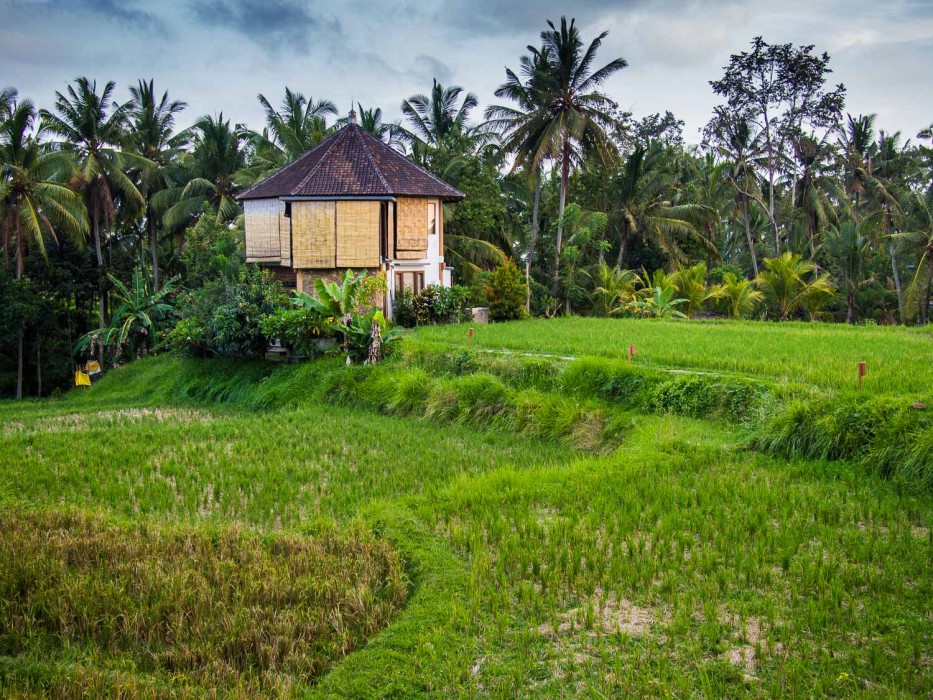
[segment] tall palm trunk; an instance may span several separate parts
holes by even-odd
[[[24,330],[22,321],[21,319],[18,337],[17,350],[17,372],[15,397],[18,401],[23,398],[24,346]],[[18,213],[16,211],[16,257],[15,280],[20,281],[22,277],[24,265],[24,257],[23,244]]]
[[[742,198],[742,209],[744,225],[748,247],[755,277],[759,276],[759,270],[756,251],[751,231],[747,198]]]
[[[526,261],[526,282],[527,286],[526,301],[526,311],[530,314],[531,286],[531,270],[538,234],[538,223],[541,187],[541,177],[540,166],[536,166],[534,174],[534,198],[531,233],[529,243],[529,248]]]
[[[626,257],[628,245],[629,237],[628,227],[623,223],[622,226],[620,246],[616,261],[616,268],[621,270]]]
[[[889,252],[891,260],[893,277],[898,300],[898,315],[900,323],[904,324],[904,310],[902,288],[895,256],[895,245],[889,240]]]
[[[563,219],[567,195],[569,187],[570,147],[570,142],[569,137],[565,134],[563,138],[561,157],[560,194],[559,201],[558,226],[556,240],[555,261],[553,277],[555,281],[558,279],[559,272],[563,233]]]
[[[158,245],[157,234],[154,220],[151,208],[151,202],[147,207],[147,222],[149,230],[149,234],[153,275],[153,290],[157,293],[160,289],[159,266]]]
[[[93,236],[97,263],[97,267],[99,326],[102,335],[106,324],[105,319],[106,312],[105,307],[103,265],[104,265],[101,244],[99,226],[99,208],[94,205],[92,213]],[[104,352],[103,343],[100,342],[98,352],[98,360],[102,368],[104,363]]]

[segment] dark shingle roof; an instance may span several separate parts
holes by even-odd
[[[464,199],[464,194],[415,164],[355,124],[350,124],[274,174],[244,192],[239,199],[291,197],[412,196],[437,197],[447,201],[458,201]]]

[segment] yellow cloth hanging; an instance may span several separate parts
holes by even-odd
[[[91,382],[90,378],[88,374],[79,370],[75,372],[75,387],[84,386],[91,386]]]

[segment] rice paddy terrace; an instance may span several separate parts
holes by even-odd
[[[933,338],[929,331],[789,324],[620,321],[565,319],[478,327],[470,345],[465,325],[419,329],[383,366],[346,368],[332,360],[286,366],[151,357],[114,372],[90,390],[52,401],[0,404],[0,693],[10,697],[160,696],[289,697],[841,696],[908,697],[933,694],[933,413]],[[862,392],[857,392],[857,364],[867,362]]]

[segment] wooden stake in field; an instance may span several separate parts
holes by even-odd
[[[468,333],[468,345],[471,350],[472,348],[472,344],[475,331],[473,327],[470,327]]]
[[[628,363],[631,364],[633,360],[635,352],[635,348],[633,344],[630,344],[628,350]]]
[[[862,391],[862,382],[863,378],[866,374],[866,362],[860,361],[858,364],[857,374],[858,378],[858,390],[860,394]]]

